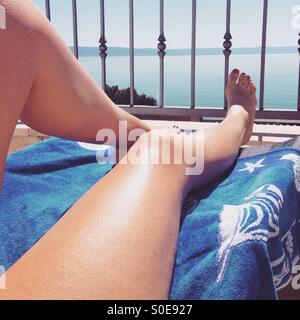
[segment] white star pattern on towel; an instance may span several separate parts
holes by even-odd
[[[256,169],[261,168],[266,166],[264,165],[263,164],[263,163],[265,159],[262,159],[256,162],[257,163],[252,163],[248,162],[246,163],[246,167],[243,169],[237,171],[239,172],[243,172],[248,171],[252,174]]]

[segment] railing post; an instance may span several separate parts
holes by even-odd
[[[261,61],[260,82],[260,93],[259,106],[259,110],[262,111],[264,110],[264,104],[265,84],[265,75],[266,55],[266,48],[267,32],[268,12],[268,0],[264,0],[263,15],[262,37],[261,54]]]
[[[51,11],[50,4],[50,0],[45,0],[45,3],[46,15],[49,20],[50,22],[51,20]]]
[[[159,102],[159,107],[162,108],[164,107],[164,59],[166,54],[165,49],[166,51],[166,43],[165,45],[166,39],[164,33],[164,0],[160,0],[160,34],[158,40],[159,41],[158,46],[158,53],[160,60],[160,88],[159,93],[160,91]]]
[[[299,64],[299,72],[298,87],[298,97],[297,110],[300,111],[300,61]],[[299,47],[298,50],[300,56],[300,39],[299,38],[298,42]],[[300,38],[300,33],[299,32],[299,36]]]
[[[135,101],[134,100],[135,78],[134,80],[134,54],[134,5],[133,0],[129,0],[129,32],[130,52],[130,106],[134,106]]]
[[[73,45],[74,55],[78,60],[79,55],[78,40],[78,29],[77,12],[77,0],[72,0],[72,5],[73,23]]]
[[[224,50],[223,52],[225,57],[225,62],[224,83],[224,93],[226,89],[228,81],[229,71],[229,64],[230,56],[232,52],[231,50],[232,44],[231,39],[232,41],[231,28],[231,0],[227,0],[226,19],[226,32],[224,36],[224,40],[225,40],[223,44]],[[226,111],[228,108],[228,102],[226,96],[226,94],[224,94],[224,108]]]
[[[100,42],[99,50],[99,54],[101,58],[101,62],[102,68],[101,72],[102,80],[102,88],[105,92],[107,83],[106,78],[106,63],[107,51],[108,47],[106,46],[107,42],[105,34],[105,5],[104,0],[100,0],[100,37],[99,44]]]
[[[192,5],[192,34],[191,55],[191,108],[194,109],[196,105],[196,97],[195,93],[196,89],[196,29],[197,9],[197,0],[193,0]]]

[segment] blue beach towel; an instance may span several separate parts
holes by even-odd
[[[0,263],[6,270],[13,264],[43,236],[63,215],[78,199],[111,169],[112,165],[99,165],[96,161],[96,152],[87,150],[75,142],[53,138],[44,142],[38,143],[8,157],[4,178],[3,190],[0,194]]]
[[[293,268],[299,261],[300,229],[300,138],[284,144],[261,150],[256,148],[246,149],[230,172],[205,190],[196,190],[188,196],[183,208],[183,216],[177,252],[173,281],[170,295],[170,299],[277,299],[277,291],[286,286],[291,280]],[[53,138],[16,153],[10,156],[6,167],[3,192],[0,196],[0,264],[7,269],[12,265],[44,235],[60,218],[85,192],[111,169],[111,165],[99,165],[96,160],[99,151],[87,150],[77,143]]]
[[[195,203],[183,223],[180,234],[171,297],[177,299],[276,299],[278,290],[282,289],[290,283],[293,274],[293,270],[299,261],[300,231],[300,149],[287,146],[273,149],[254,156],[240,158],[229,176],[208,190],[190,195],[190,201]]]

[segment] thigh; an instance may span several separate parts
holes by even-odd
[[[6,30],[0,30],[0,123],[0,186],[2,180],[3,170],[11,138],[18,120],[26,103],[32,87],[34,83],[35,71],[35,43],[32,31],[34,27],[34,22],[31,18],[27,6],[27,1],[19,1],[18,10],[12,4],[16,1],[2,1],[1,4],[5,7],[6,13]]]

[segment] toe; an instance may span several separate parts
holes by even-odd
[[[238,69],[234,69],[231,73],[229,77],[229,85],[235,85],[237,81],[240,74],[240,71]]]
[[[248,74],[245,78],[244,83],[244,85],[248,88],[250,86],[251,78]]]
[[[242,73],[239,78],[238,85],[244,85],[246,77],[246,74],[244,73]]]
[[[250,88],[250,93],[252,94],[256,94],[256,90],[257,91],[255,84],[254,86],[254,83],[251,83]]]

